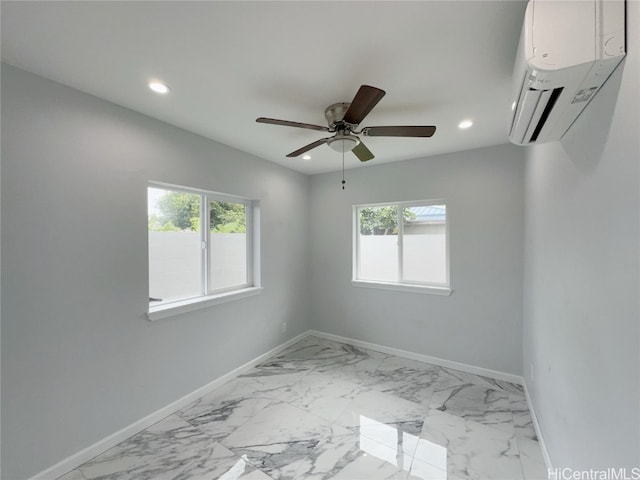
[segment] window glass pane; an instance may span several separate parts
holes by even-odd
[[[202,276],[200,217],[200,195],[152,187],[148,191],[149,286],[149,297],[157,300],[149,301],[153,305],[200,296],[202,292],[201,288]]]
[[[247,217],[246,206],[241,203],[210,201],[209,206],[210,221],[209,244],[209,291],[211,292],[248,283],[247,272],[247,252],[246,223]]]
[[[436,284],[447,284],[446,223],[446,205],[432,205],[430,206],[423,206],[404,208],[403,221],[403,280],[411,282],[422,282]]]
[[[397,207],[393,206],[385,206],[383,207],[367,207],[358,209],[359,227],[359,270],[358,279],[397,282],[398,280]]]

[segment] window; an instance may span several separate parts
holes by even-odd
[[[179,311],[190,310],[204,302],[235,299],[235,294],[253,292],[258,285],[257,270],[254,266],[254,224],[257,211],[257,203],[243,198],[181,187],[153,184],[148,187],[149,306],[149,318],[167,316],[158,313],[180,307]]]
[[[450,294],[449,281],[447,210],[445,202],[440,200],[386,204],[364,205],[354,207],[354,250],[353,285],[443,294]]]

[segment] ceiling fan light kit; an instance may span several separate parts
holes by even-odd
[[[327,145],[337,152],[344,152],[351,151],[360,143],[360,139],[354,135],[338,133],[333,137],[327,140]]]
[[[334,150],[342,153],[350,151],[362,162],[373,159],[374,155],[365,145],[357,135],[385,137],[431,137],[436,131],[436,126],[380,126],[366,127],[359,131],[356,130],[359,125],[385,94],[385,91],[368,85],[362,85],[359,89],[351,103],[342,102],[332,104],[325,109],[325,117],[328,123],[327,127],[317,125],[263,117],[256,119],[257,123],[263,123],[322,131],[335,134],[330,137],[322,138],[288,154],[287,157],[297,157],[321,145],[326,144]]]

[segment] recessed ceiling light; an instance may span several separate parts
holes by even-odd
[[[165,94],[169,92],[169,87],[165,84],[161,82],[156,81],[152,81],[148,83],[149,88],[153,91],[160,94]]]
[[[305,155],[301,158],[304,160],[310,160],[311,158],[311,156],[309,155]]]
[[[458,128],[462,129],[466,129],[472,126],[473,124],[474,123],[470,120],[464,120],[459,123]]]

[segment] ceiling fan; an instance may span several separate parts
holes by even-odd
[[[338,152],[352,151],[357,158],[363,162],[373,159],[374,155],[364,144],[357,135],[370,136],[403,137],[431,137],[436,131],[436,126],[380,126],[364,127],[359,131],[355,130],[363,120],[382,98],[386,92],[378,88],[362,84],[351,103],[335,103],[325,109],[325,116],[329,126],[318,125],[261,117],[257,118],[255,122],[277,125],[294,127],[335,133],[334,135],[315,141],[288,154],[287,157],[296,157],[308,151],[321,145],[326,144]]]

